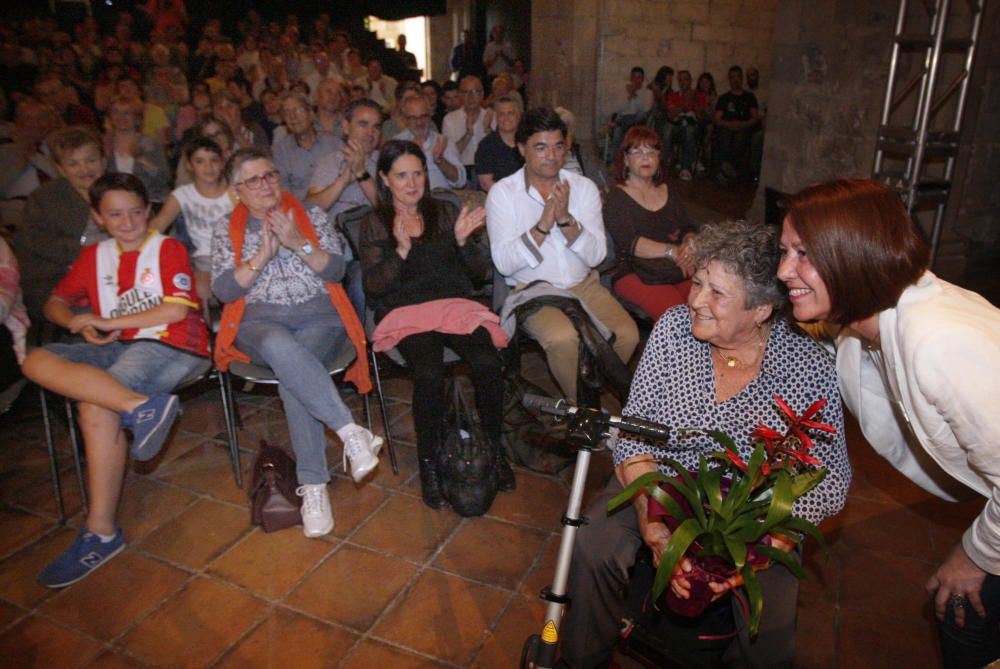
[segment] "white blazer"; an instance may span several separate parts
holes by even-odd
[[[944,472],[988,498],[985,508],[963,536],[963,546],[972,561],[988,573],[1000,575],[1000,311],[980,296],[943,281],[928,272],[902,294],[895,308],[883,311],[878,318],[885,379],[856,333],[847,331],[837,338],[837,366],[843,400],[858,420],[868,442],[906,476],[934,494],[953,501]]]

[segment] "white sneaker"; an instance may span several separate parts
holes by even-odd
[[[349,435],[344,441],[344,469],[347,470],[347,461],[350,460],[351,475],[355,482],[359,482],[378,465],[378,454],[383,443],[382,438],[374,435],[366,429],[360,428]]]
[[[684,169],[680,173],[680,179],[684,181],[690,181],[692,178],[692,174],[690,170]]]
[[[330,533],[334,527],[334,522],[327,488],[327,484],[303,484],[296,489],[296,494],[304,499],[301,510],[304,535],[309,538],[316,538]]]

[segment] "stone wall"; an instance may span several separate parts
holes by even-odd
[[[638,65],[646,70],[649,80],[662,65],[691,70],[695,78],[703,71],[712,72],[722,93],[726,88],[726,72],[732,64],[755,65],[760,69],[764,85],[769,81],[774,19],[778,0],[629,0],[621,3],[608,0],[535,0],[532,4],[532,88],[534,101],[566,106],[577,114],[577,136],[584,141],[593,139],[595,130],[625,98],[624,87],[632,67]]]
[[[460,40],[460,35],[462,30],[471,28],[473,23],[471,0],[447,0],[446,14],[441,16],[434,16],[429,19],[429,36],[430,50],[429,77],[441,83],[446,82],[450,75],[449,62],[452,50]]]

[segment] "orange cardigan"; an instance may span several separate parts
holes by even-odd
[[[368,393],[372,388],[368,364],[365,333],[362,325],[342,286],[338,283],[327,282],[326,286],[332,302],[346,328],[348,336],[355,348],[357,358],[345,374],[345,379],[354,383],[360,393]],[[216,339],[214,357],[217,368],[225,372],[233,361],[250,363],[250,358],[235,348],[235,341],[245,308],[245,296],[223,306],[221,324]],[[318,238],[303,206],[290,193],[282,193],[281,208],[290,212],[299,230],[315,247],[319,248]],[[240,264],[245,230],[249,215],[247,207],[240,202],[231,215],[229,232],[236,262]]]

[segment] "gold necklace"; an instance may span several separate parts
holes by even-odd
[[[719,348],[714,345],[710,344],[711,349],[716,352],[721,361],[729,368],[734,369],[738,367],[754,367],[761,361],[764,345],[767,339],[767,334],[768,330],[758,325],[761,334],[758,343],[757,350],[752,361],[748,363],[741,360],[735,356],[725,355]]]

